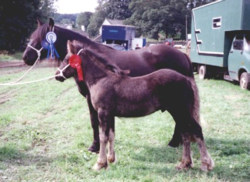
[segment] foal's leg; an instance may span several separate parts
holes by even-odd
[[[115,156],[114,146],[115,132],[114,118],[110,123],[109,138],[108,158],[108,162],[111,163],[115,162],[116,159]]]
[[[100,109],[98,111],[98,117],[100,122],[99,124],[99,128],[100,146],[100,150],[97,162],[96,163],[93,168],[95,170],[99,170],[103,168],[107,168],[108,164],[107,162],[106,147],[108,141],[110,128],[109,126],[110,118],[109,114],[104,110]]]
[[[192,159],[191,155],[191,151],[190,140],[191,139],[189,134],[182,134],[183,150],[181,163],[176,167],[179,170],[184,169],[188,169],[192,167],[193,167]]]
[[[91,124],[93,130],[93,134],[94,140],[92,144],[88,149],[90,152],[98,153],[100,148],[99,131],[99,122],[97,113],[94,109],[91,102],[90,97],[88,94],[87,96],[86,96],[89,109],[90,114]]]
[[[207,150],[204,139],[199,137],[196,137],[195,135],[195,139],[198,145],[200,151],[201,161],[201,170],[206,171],[212,170],[214,166],[214,163]]]

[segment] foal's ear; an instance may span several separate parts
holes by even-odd
[[[67,43],[67,50],[69,54],[74,54],[74,46],[72,41],[68,40]]]
[[[54,25],[54,20],[51,18],[49,18],[49,24],[51,31],[53,29]]]

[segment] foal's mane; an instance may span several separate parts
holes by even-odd
[[[82,53],[83,53],[96,65],[103,70],[106,70],[111,71],[119,75],[127,75],[129,74],[129,70],[122,70],[117,66],[114,64],[109,63],[107,60],[102,57],[101,57],[93,52],[92,50],[88,49],[83,49]]]

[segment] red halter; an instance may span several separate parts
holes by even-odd
[[[76,69],[77,71],[79,81],[83,81],[84,80],[83,77],[83,73],[81,63],[82,61],[80,56],[78,55],[74,55],[76,54],[72,55],[69,59],[69,63],[71,67]]]

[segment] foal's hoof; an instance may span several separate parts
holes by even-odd
[[[182,162],[177,166],[176,167],[177,170],[187,170],[193,167],[193,163],[190,161],[185,161],[187,162]]]
[[[89,151],[93,153],[99,153],[100,145],[99,143],[93,142],[93,144],[88,148],[88,152]]]
[[[201,165],[201,170],[205,172],[211,171],[214,167],[214,162],[211,158],[206,161],[203,161]]]
[[[99,171],[103,168],[105,168],[105,170],[108,166],[108,164],[106,163],[98,163],[98,162],[93,166],[93,170],[98,171]]]
[[[108,155],[107,159],[109,163],[114,163],[116,160],[115,154],[113,155]]]

